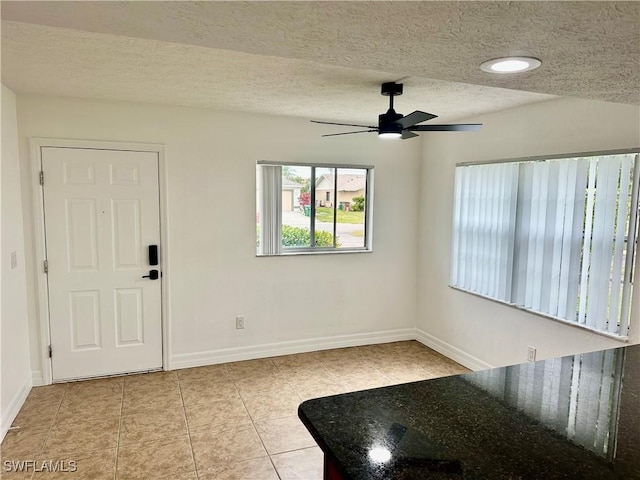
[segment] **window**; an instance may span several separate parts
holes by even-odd
[[[528,310],[614,336],[628,336],[638,203],[639,162],[637,153],[468,165],[461,165],[456,168],[451,286],[492,298]]]
[[[257,255],[278,255],[282,254],[359,251],[371,251],[371,231],[373,166],[353,166],[285,164],[258,161],[256,180],[256,203]]]

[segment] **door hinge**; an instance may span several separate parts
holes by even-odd
[[[40,185],[44,185],[44,173],[45,172],[41,171],[39,173],[39,181]]]
[[[44,266],[44,273],[47,274],[48,274],[48,260],[44,260],[43,264]]]
[[[48,354],[49,358],[52,358],[52,347],[50,344],[48,347]]]

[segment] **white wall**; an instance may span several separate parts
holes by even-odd
[[[485,124],[479,133],[424,135],[419,222],[419,247],[418,326],[426,342],[473,366],[503,365],[525,362],[528,345],[537,347],[538,359],[624,345],[617,341],[449,288],[454,172],[455,163],[638,147],[640,143],[640,109],[632,106],[574,99],[561,99],[531,105],[470,119]],[[640,320],[636,303],[630,341],[635,344],[640,341]]]
[[[34,274],[33,231],[28,137],[43,137],[157,143],[167,145],[172,322],[171,348],[175,366],[226,360],[242,355],[263,355],[268,349],[259,345],[286,342],[278,347],[296,350],[329,344],[317,338],[339,336],[338,340],[358,343],[372,337],[344,337],[340,336],[395,330],[389,335],[382,335],[379,339],[410,338],[417,317],[417,228],[416,224],[421,151],[420,141],[386,142],[373,135],[319,138],[327,129],[300,119],[176,107],[105,102],[18,95],[18,117],[23,153],[21,159],[29,257],[29,294],[32,346],[31,357],[35,371],[41,368]],[[373,253],[255,258],[255,165],[257,160],[370,164],[375,166],[374,228]],[[235,315],[246,315],[246,330],[235,330]]]
[[[23,226],[23,214],[20,190],[20,178],[16,113],[16,99],[14,93],[3,85],[0,98],[1,108],[1,215],[1,300],[0,333],[0,414],[1,420],[0,437],[1,441],[19,410],[31,387],[31,372],[30,368],[25,267],[25,252]],[[12,269],[11,260],[12,251],[17,254],[17,265]]]
[[[637,107],[569,99],[541,103],[477,118],[486,125],[478,134],[423,134],[423,141],[385,142],[372,135],[320,139],[321,128],[300,119],[175,107],[18,95],[18,113],[27,258],[27,281],[32,363],[36,376],[42,368],[36,293],[31,195],[32,191],[28,137],[67,138],[166,144],[167,148],[171,265],[172,366],[184,366],[276,353],[379,340],[409,338],[417,323],[420,339],[468,365],[477,367],[525,362],[527,345],[535,346],[541,358],[620,345],[616,341],[448,288],[454,165],[458,162],[634,147],[640,145],[640,115]],[[372,164],[376,167],[374,249],[372,254],[326,255],[290,257],[254,257],[255,160],[333,162]],[[235,315],[246,315],[246,330],[234,330]],[[637,322],[630,341],[640,342]]]

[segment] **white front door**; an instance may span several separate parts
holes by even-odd
[[[160,244],[158,153],[148,152],[70,148],[42,147],[46,249],[48,268],[49,313],[52,353],[52,369],[54,381],[156,369],[162,367],[161,279],[142,278],[154,269],[161,273],[161,265],[150,266],[148,246]]]

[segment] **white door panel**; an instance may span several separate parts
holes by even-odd
[[[42,152],[42,166],[45,180],[44,191],[45,225],[47,255],[53,378],[58,380],[106,375],[159,368],[162,364],[161,281],[142,278],[152,268],[160,270],[160,266],[149,267],[147,246],[160,244],[158,168],[157,153],[88,149],[43,147]]]

